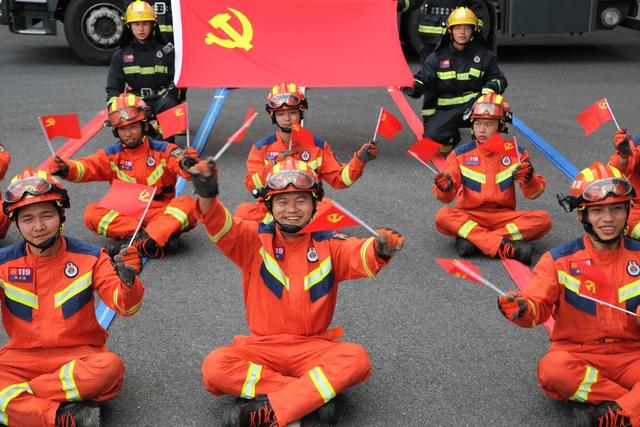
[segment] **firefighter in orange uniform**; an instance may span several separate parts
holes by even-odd
[[[74,182],[107,181],[117,180],[157,187],[154,199],[144,219],[143,230],[137,234],[134,244],[142,255],[154,258],[163,256],[165,251],[174,252],[177,246],[177,236],[195,226],[194,207],[194,200],[187,196],[175,196],[175,187],[178,174],[189,180],[189,175],[182,171],[178,163],[182,161],[197,163],[197,153],[191,148],[186,151],[171,143],[150,139],[147,134],[150,111],[142,99],[131,94],[123,93],[110,105],[109,120],[115,136],[119,138],[118,142],[89,156],[77,160],[65,159],[56,156],[50,163],[52,173]],[[139,219],[125,216],[116,211],[101,207],[95,202],[89,204],[85,210],[85,225],[99,235],[122,241],[113,247],[119,249],[121,243],[127,243],[136,229]]]
[[[560,201],[566,211],[578,210],[578,218],[586,232],[582,237],[566,243],[544,254],[536,266],[527,291],[523,292],[513,291],[499,297],[498,304],[503,315],[518,326],[532,328],[555,316],[555,324],[550,336],[551,348],[541,359],[538,366],[539,382],[545,394],[557,400],[569,400],[597,405],[589,410],[578,412],[577,426],[640,426],[640,327],[635,317],[580,296],[582,284],[591,279],[597,300],[609,290],[617,306],[636,313],[640,304],[640,243],[623,237],[631,202],[635,196],[635,191],[625,176],[616,168],[596,162],[582,171],[573,182],[569,195]],[[594,276],[581,270],[585,263],[602,272],[601,282],[593,280]]]
[[[633,138],[625,129],[619,129],[614,136],[614,145],[616,152],[609,158],[609,164],[620,170],[629,180],[635,189],[640,189],[640,149],[637,147],[640,141],[637,137]],[[640,240],[640,201],[636,200],[631,206],[628,222],[627,234],[631,239]]]
[[[474,133],[473,140],[456,148],[447,158],[445,170],[435,175],[433,189],[435,197],[445,204],[458,197],[455,207],[443,207],[436,213],[435,226],[439,232],[456,238],[455,247],[460,256],[469,256],[478,249],[487,256],[513,258],[527,264],[531,262],[532,247],[527,241],[540,238],[550,230],[552,222],[547,211],[516,211],[515,182],[519,185],[525,197],[535,200],[544,190],[547,182],[543,176],[535,173],[528,154],[525,150],[519,149],[520,158],[484,150],[482,144],[498,131],[507,133],[506,123],[511,123],[511,113],[509,105],[504,97],[491,93],[480,97],[472,108],[471,117]]]
[[[270,167],[288,156],[307,162],[321,179],[329,183],[333,188],[342,189],[349,187],[362,175],[366,162],[377,158],[377,144],[372,141],[365,143],[347,164],[341,164],[336,158],[329,144],[322,137],[314,136],[308,141],[291,141],[292,126],[300,123],[308,106],[308,101],[298,86],[292,83],[282,82],[272,88],[267,98],[266,108],[276,129],[275,134],[266,136],[252,145],[246,164],[247,172],[244,180],[246,188],[256,197],[264,186],[263,179]],[[257,203],[247,203],[239,205],[235,214],[243,219],[264,220],[267,209],[260,199]],[[318,205],[318,210],[322,211],[332,203],[328,198]]]
[[[339,283],[344,280],[375,276],[402,246],[404,237],[389,229],[378,229],[380,237],[363,239],[327,232],[301,233],[302,228],[310,221],[323,194],[321,182],[307,163],[289,157],[275,165],[267,176],[263,193],[265,204],[274,219],[268,223],[243,220],[233,216],[218,199],[217,171],[213,160],[202,161],[189,170],[198,196],[197,214],[210,238],[222,252],[243,270],[244,299],[250,336],[236,336],[233,343],[213,351],[206,358],[202,366],[205,388],[215,395],[230,395],[245,398],[245,402],[227,410],[224,417],[224,426],[285,425],[319,408],[320,419],[335,421],[336,409],[333,398],[347,388],[367,380],[370,374],[370,362],[367,352],[360,345],[339,341],[341,328],[328,329],[334,313]]]
[[[9,166],[11,158],[10,153],[5,149],[4,145],[0,141],[0,180],[4,178]],[[0,212],[0,239],[3,239],[5,237],[11,222],[11,220],[4,213]]]
[[[124,371],[123,361],[105,348],[107,333],[99,324],[95,316],[93,292],[97,291],[104,303],[122,316],[129,316],[137,312],[141,304],[144,288],[138,276],[141,270],[140,256],[134,247],[123,248],[112,262],[107,253],[98,246],[61,235],[65,215],[64,210],[70,206],[68,195],[56,179],[44,171],[35,171],[28,168],[12,180],[4,195],[3,210],[14,222],[25,241],[0,249],[0,274],[2,318],[9,341],[0,351],[0,424],[25,427],[64,426],[91,427],[100,425],[100,409],[95,402],[105,401],[117,395],[122,386]]]

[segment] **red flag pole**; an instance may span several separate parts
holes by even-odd
[[[226,142],[223,146],[215,155],[213,159],[216,162],[221,156],[235,140],[239,134],[250,127],[254,119],[257,117],[258,113],[254,112],[252,116],[244,122],[242,126],[228,138]],[[290,143],[291,145],[291,138]]]
[[[375,236],[378,237],[379,233],[372,228],[363,221],[348,210],[336,202],[334,200],[334,203],[338,208],[342,210],[350,216],[357,221],[370,232]]]
[[[432,167],[432,166],[425,162],[421,159],[416,154],[411,151],[408,151],[408,153],[426,167],[434,173],[434,175],[438,174],[439,172]]]
[[[465,265],[461,262],[457,262],[454,260],[455,266],[466,274],[493,290],[497,293],[501,295],[505,295],[505,293],[483,277],[472,270]]]
[[[190,146],[190,137],[189,122],[188,109],[188,105],[185,101],[185,112],[187,120],[186,119],[187,124],[186,129],[186,136],[187,138],[186,145],[188,149]]]
[[[130,247],[132,244],[137,234],[141,227],[143,221],[147,213],[151,203],[152,202],[156,192],[157,187],[153,187],[153,190],[148,203],[147,204],[143,213],[131,239],[128,245],[126,246]]]
[[[518,164],[521,164],[520,157],[519,149],[516,137],[515,136],[513,137],[516,151],[517,161],[518,159]]]
[[[372,141],[375,142],[376,142],[377,135],[379,126],[381,119],[383,111],[383,107],[381,107],[380,110],[379,115],[374,133]]]
[[[616,125],[617,130],[621,129],[620,128],[616,119],[611,109],[607,99],[605,98],[604,98],[608,109],[610,113],[615,125]]]
[[[636,317],[640,317],[635,313],[631,311],[622,308],[609,303],[589,296],[581,294],[579,294],[581,298],[582,297],[595,302],[623,312]]]
[[[46,141],[52,155],[53,156],[55,157],[55,152],[48,136],[41,116],[38,116],[38,120],[40,124],[40,126],[42,130]]]

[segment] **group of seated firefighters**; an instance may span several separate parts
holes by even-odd
[[[172,84],[172,49],[149,37],[156,29],[154,10],[147,2],[136,0],[127,7],[126,20],[134,40],[114,55],[110,80],[109,119],[116,143],[78,160],[53,156],[46,171],[26,168],[9,182],[3,198],[0,234],[3,238],[12,220],[24,240],[0,249],[0,276],[3,324],[10,341],[0,350],[0,424],[20,426],[100,426],[100,403],[116,396],[123,385],[124,362],[105,348],[107,333],[95,320],[94,291],[117,314],[128,317],[139,311],[144,293],[141,257],[159,258],[176,250],[178,237],[201,221],[209,239],[243,272],[243,294],[250,336],[236,336],[232,343],[212,351],[202,363],[203,386],[213,394],[238,397],[223,413],[223,426],[284,426],[315,411],[322,422],[335,423],[340,415],[336,395],[370,377],[371,362],[364,347],[340,340],[342,328],[330,328],[340,281],[375,276],[403,246],[404,236],[388,228],[378,228],[376,237],[355,238],[336,231],[302,232],[316,212],[325,210],[332,202],[324,197],[322,180],[339,189],[350,187],[362,174],[367,162],[376,159],[378,147],[373,140],[362,145],[346,165],[339,162],[323,137],[292,140],[292,126],[300,123],[309,105],[302,90],[290,81],[276,84],[267,96],[266,109],[274,125],[274,132],[251,145],[244,184],[258,201],[240,205],[234,216],[219,199],[218,171],[212,158],[201,160],[196,152],[157,138],[162,132],[151,124],[154,113],[180,101]],[[586,264],[601,271],[608,281],[591,285],[613,289],[620,307],[635,313],[640,303],[640,214],[634,188],[640,181],[640,150],[624,129],[614,135],[615,152],[607,165],[596,162],[579,173],[561,204],[568,211],[576,210],[585,235],[544,253],[535,268],[527,292],[511,291],[497,300],[502,315],[519,326],[532,328],[555,316],[550,349],[539,362],[538,375],[543,392],[554,399],[586,403],[576,414],[576,425],[640,426],[640,327],[636,318],[578,295]],[[485,150],[482,145],[497,132],[507,132],[512,110],[500,90],[485,88],[473,98],[467,115],[473,131],[469,142],[444,141],[452,146],[443,170],[434,176],[433,195],[445,204],[457,199],[454,207],[442,207],[435,216],[436,230],[455,239],[455,250],[464,258],[479,250],[486,255],[531,263],[531,241],[548,233],[553,222],[546,211],[516,211],[515,183],[527,198],[536,199],[547,187],[544,177],[535,172],[526,149],[513,156]],[[117,180],[154,186],[157,191],[133,244],[128,246],[138,221],[92,202],[85,209],[85,225],[95,233],[116,241],[103,247],[61,235],[70,198],[58,178],[76,182]],[[169,78],[136,89],[131,79],[149,77],[137,60],[151,57]],[[178,175],[192,182],[197,198],[175,195]],[[454,21],[442,38],[452,41],[460,28],[473,34],[477,25]],[[11,155],[3,147],[0,153],[0,178],[6,173]],[[132,89],[121,94],[123,77]],[[456,8],[451,16],[464,15]],[[505,89],[497,80],[494,87]]]

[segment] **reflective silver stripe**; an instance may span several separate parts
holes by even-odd
[[[482,184],[486,184],[486,175],[475,171],[468,168],[464,166],[460,165],[461,174],[465,177]]]
[[[436,72],[437,77],[442,80],[447,80],[456,79],[457,76],[456,71],[440,71]]]
[[[484,71],[472,67],[471,69],[470,67],[468,74],[474,77],[479,78],[484,74]]]
[[[598,379],[598,370],[590,366],[586,366],[586,370],[585,375],[583,380],[574,394],[568,399],[581,402],[587,401],[588,396],[591,391],[592,385],[596,383]]]
[[[325,403],[333,399],[336,395],[335,391],[331,384],[328,380],[321,368],[318,366],[308,371],[308,373],[312,381]]]
[[[438,106],[447,106],[463,104],[477,97],[478,92],[474,92],[460,97],[446,98],[438,98],[437,102]]]
[[[421,33],[423,33],[435,35],[443,35],[445,32],[446,28],[441,26],[437,26],[419,25],[418,30]]]
[[[639,238],[640,240],[640,222],[634,226],[630,234],[630,238],[638,240]]]
[[[285,275],[283,271],[275,259],[270,256],[262,246],[259,251],[259,252],[264,262],[264,265],[274,278],[275,278],[289,291],[289,278]]]
[[[188,217],[186,213],[179,209],[175,207],[171,206],[167,206],[165,209],[164,213],[173,216],[181,225],[181,230],[183,230],[189,226]]]
[[[361,260],[365,271],[368,276],[369,277],[373,277],[374,275],[367,264],[366,257],[367,250],[369,246],[373,243],[374,237],[371,237],[365,241],[361,247],[360,252]]]
[[[241,391],[240,397],[247,398],[251,399],[255,397],[255,388],[260,379],[262,370],[262,365],[255,364],[249,360],[249,369],[248,367],[246,378]]]
[[[316,171],[322,164],[322,160],[323,160],[322,156],[315,158],[314,160],[307,163],[309,167],[310,167]]]
[[[121,180],[122,181],[132,183],[136,183],[136,182],[135,178],[128,175],[118,168],[112,160],[110,163],[111,170],[116,173],[117,178]]]
[[[422,109],[421,111],[421,115],[424,116],[430,116],[436,113],[436,109]]]
[[[38,309],[38,298],[36,294],[30,292],[10,284],[4,281],[0,280],[1,285],[4,289],[5,296],[10,299],[17,302],[30,307],[34,309]]]
[[[342,169],[341,176],[343,181],[346,186],[350,186],[354,183],[353,182],[350,177],[350,168],[348,164]]]
[[[634,297],[640,295],[640,279],[633,282],[622,287],[618,289],[618,302],[622,302]]]
[[[59,376],[61,383],[63,392],[65,392],[66,398],[69,401],[78,401],[83,400],[76,385],[73,376],[74,369],[76,360],[72,360],[72,361],[62,366]]]
[[[85,168],[83,164],[79,161],[71,160],[74,164],[77,170],[77,175],[74,181],[77,182],[81,181],[83,177],[85,172]]]
[[[505,226],[514,241],[517,240],[521,240],[523,239],[520,231],[515,223],[509,223],[505,225]]]
[[[107,236],[108,228],[111,223],[112,223],[119,214],[120,213],[114,210],[109,210],[101,219],[98,225],[97,230],[98,234],[103,236]]]
[[[210,240],[214,243],[216,243],[228,232],[232,225],[232,217],[229,211],[225,208],[225,222],[222,227],[216,234],[212,235],[208,235]]]
[[[81,276],[73,282],[63,290],[55,294],[54,301],[54,307],[60,307],[63,303],[92,285],[92,271],[89,271]]]
[[[7,409],[8,404],[16,397],[22,393],[25,392],[33,394],[31,389],[27,382],[22,382],[24,383],[19,383],[10,385],[6,387],[0,391],[0,422],[4,425],[8,426],[9,424]]]
[[[513,165],[501,172],[496,175],[496,183],[499,184],[504,181],[512,177],[513,172],[519,165],[519,163],[514,163]]]
[[[332,263],[330,255],[324,260],[320,263],[319,267],[310,272],[309,274],[304,277],[304,287],[305,291],[309,289],[322,280],[331,272],[332,268]]]
[[[147,185],[151,186],[157,182],[163,174],[164,173],[164,169],[166,166],[166,160],[162,159],[159,164],[154,170],[147,178]]]
[[[469,220],[463,224],[458,231],[458,235],[463,238],[466,238],[468,235],[472,230],[474,228],[478,225],[476,221]]]
[[[150,75],[155,74],[168,74],[168,66],[156,65],[154,66],[143,67],[137,66],[133,66],[123,67],[123,71],[125,75],[130,74]]]
[[[265,186],[262,183],[259,173],[254,173],[252,176],[252,180],[256,189],[261,189]]]
[[[572,276],[564,271],[558,271],[557,273],[558,283],[562,284],[568,289],[577,294],[579,294],[580,280]]]

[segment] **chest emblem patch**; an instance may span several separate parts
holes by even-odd
[[[480,61],[480,57],[476,55],[473,60],[475,63],[479,63]]]
[[[511,158],[508,156],[504,156],[501,161],[504,166],[509,166],[511,163]]]
[[[450,67],[450,63],[449,59],[441,59],[439,63],[439,68],[441,69],[445,68],[449,68]]]
[[[275,248],[274,249],[274,255],[276,259],[280,261],[284,261],[285,257],[285,249],[282,247],[277,247]]]
[[[123,63],[130,63],[134,62],[135,58],[134,59],[134,54],[130,53],[132,54],[124,54],[122,58]]]
[[[467,166],[478,166],[480,165],[480,161],[479,156],[466,156],[464,160],[464,164]]]
[[[32,269],[28,267],[9,267],[9,273],[8,280],[14,282],[20,282],[31,283],[33,280]]]
[[[640,273],[640,266],[638,266],[637,262],[633,260],[630,260],[627,265],[626,270],[629,275],[634,277],[639,275]]]
[[[307,254],[307,258],[309,262],[316,262],[318,259],[318,255],[316,250],[314,247],[310,247],[308,250]]]
[[[302,152],[301,156],[302,160],[306,162],[307,161],[310,159],[310,153],[306,150]]]
[[[156,163],[154,158],[152,156],[148,156],[146,162],[147,166],[151,167],[155,166]]]
[[[65,266],[64,273],[68,278],[72,278],[78,275],[78,268],[74,263],[70,262],[67,262]]]

